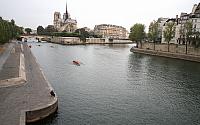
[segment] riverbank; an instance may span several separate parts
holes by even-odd
[[[86,41],[84,42],[78,37],[60,37],[52,36],[54,37],[46,36],[34,36],[34,38],[38,39],[40,41],[46,41],[51,43],[55,43],[65,45],[79,45],[94,44],[134,44],[133,42],[127,39],[116,39],[100,38],[86,38]],[[25,38],[28,39],[32,36],[22,36],[20,37],[24,39],[22,40],[23,42]]]
[[[25,125],[26,123],[33,122],[40,120],[44,118],[57,111],[58,105],[58,99],[53,89],[44,75],[30,49],[27,44],[21,44],[14,42],[10,45],[10,51],[5,50],[6,54],[4,54],[7,58],[1,58],[0,62],[1,61],[5,61],[0,71],[0,76],[1,80],[0,85],[0,95],[1,93],[0,102],[1,102],[0,107],[0,121],[2,125]]]
[[[75,37],[55,37],[51,38],[49,40],[47,39],[45,40],[52,43],[56,43],[64,45],[79,45],[94,44],[133,44],[133,42],[129,40],[121,40],[113,39],[113,40],[105,38],[86,38],[86,41],[84,42],[79,39],[81,38]]]
[[[158,56],[170,58],[180,59],[185,60],[197,62],[200,62],[200,56],[191,55],[178,53],[167,52],[159,51],[145,49],[141,49],[132,47],[130,51],[132,52],[144,54],[156,56]]]

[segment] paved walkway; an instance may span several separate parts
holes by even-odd
[[[0,88],[0,124],[3,125],[19,125],[20,123],[20,112],[23,110],[29,110],[45,106],[55,100],[55,97],[50,96],[50,89],[47,82],[43,76],[38,65],[35,60],[35,59],[27,45],[23,45],[25,60],[25,69],[27,82],[26,83],[18,86],[15,86]],[[19,49],[20,50],[14,51],[16,52],[12,57],[12,53],[10,53],[10,58],[8,57],[3,67],[4,67],[0,72],[0,78],[6,77],[8,75],[2,76],[3,69],[4,70],[8,70],[5,72],[8,72],[12,70],[14,70],[7,65],[9,65],[17,63],[18,57],[17,56],[17,52],[22,51],[18,48],[21,44],[14,44],[15,48]],[[9,75],[14,76],[18,74],[14,73],[12,74],[12,73]],[[15,55],[17,58],[13,58]]]
[[[20,44],[15,44],[15,47],[14,44],[13,42],[10,46],[9,44],[10,48],[7,49],[4,55],[4,59],[3,56],[1,62],[4,63],[1,69],[0,76],[0,80],[2,80],[11,78],[15,78],[19,76],[19,70],[20,56],[21,48]],[[5,59],[5,63],[4,61]]]
[[[10,52],[13,48],[14,44],[6,44],[2,46],[4,47],[3,48],[6,50],[4,52],[0,54],[0,69],[1,71],[2,67],[7,59],[10,53]]]

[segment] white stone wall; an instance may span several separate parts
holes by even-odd
[[[86,43],[105,43],[105,39],[99,38],[87,38],[86,41]]]
[[[132,41],[130,40],[113,40],[113,43],[132,43]]]
[[[50,40],[55,43],[68,44],[77,44],[82,43],[78,37],[54,37]]]

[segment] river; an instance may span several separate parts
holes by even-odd
[[[59,100],[59,108],[57,113],[46,119],[32,125],[196,125],[200,124],[200,64],[198,63],[181,60],[165,58],[132,53],[131,54],[130,49],[133,45],[87,45],[69,46],[47,43],[36,43],[32,42],[32,51],[44,72],[47,78],[57,93]],[[81,66],[77,66],[72,63],[73,60],[77,60],[81,62]]]

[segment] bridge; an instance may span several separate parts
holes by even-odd
[[[46,36],[32,35],[21,35],[20,37],[20,41],[26,41],[30,39],[33,39],[38,41],[39,42],[43,40],[47,40],[47,37]]]

